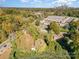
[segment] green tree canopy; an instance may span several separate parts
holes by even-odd
[[[58,23],[54,21],[50,24],[51,31],[52,30],[57,34],[61,33],[60,32],[60,27]]]

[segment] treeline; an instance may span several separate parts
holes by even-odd
[[[74,8],[70,7],[60,6],[61,7],[51,8],[0,8],[1,9],[5,11],[6,9],[7,12],[11,12],[11,13],[15,12],[13,13],[19,14],[19,11],[27,11],[36,12],[40,12],[44,14],[44,16],[52,15],[63,16],[68,16],[75,17],[79,17],[79,8]],[[15,11],[18,10],[17,12]],[[8,10],[10,11],[7,11]],[[12,12],[12,10],[13,10],[13,11]]]
[[[78,17],[79,17],[79,8],[56,8],[54,11],[54,15],[65,16]]]

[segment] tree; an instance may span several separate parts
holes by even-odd
[[[79,45],[79,32],[75,32],[77,33],[71,35],[71,39],[74,41],[75,45]]]
[[[39,19],[35,21],[35,25],[38,26],[40,25],[40,20]]]
[[[71,40],[73,40],[72,44],[73,42],[72,46],[71,46],[74,51],[73,53],[75,58],[76,59],[78,59],[79,57],[79,32],[75,32],[77,33],[71,34]]]
[[[4,31],[0,30],[0,44],[6,40],[7,40],[6,33]]]
[[[55,59],[59,58],[57,59],[70,59],[70,55],[69,57],[68,52],[61,47],[60,44],[55,41],[51,41],[49,44],[48,48],[47,46],[46,54],[51,56],[48,57],[52,56],[51,57],[51,58]]]
[[[54,21],[50,24],[51,31],[52,30],[57,34],[61,33],[60,32],[60,27],[58,23]]]
[[[30,25],[27,29],[28,31],[32,36],[36,41],[38,39],[40,34],[38,30],[37,26],[33,25],[35,24],[30,24]]]
[[[5,32],[9,33],[13,31],[13,24],[9,22],[5,21],[3,22],[2,23],[2,28]]]

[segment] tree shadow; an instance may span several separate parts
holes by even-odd
[[[70,44],[66,43],[68,42],[64,37],[62,38],[61,38],[57,40],[56,41],[60,44],[63,49],[67,50],[69,55],[70,55],[71,59],[75,59],[74,55],[73,54],[74,50],[72,49]],[[73,43],[72,42],[72,44],[73,44]]]

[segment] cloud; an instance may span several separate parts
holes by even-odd
[[[44,1],[40,0],[19,0],[24,3],[28,2],[35,3],[42,3]]]
[[[0,2],[5,2],[7,0],[0,0]]]
[[[31,0],[21,0],[21,2],[26,3],[24,2],[29,2]]]
[[[41,6],[52,6],[50,7],[55,6],[59,6],[64,5],[73,6],[74,5],[74,1],[75,2],[79,0],[19,0],[26,5],[29,4],[28,5]],[[79,2],[77,2],[77,3],[78,3]],[[27,3],[28,4],[26,4],[26,3]]]
[[[42,3],[44,1],[38,0],[34,0],[34,2],[37,2]]]
[[[63,4],[67,4],[67,5],[71,4],[76,1],[78,0],[19,0],[23,3],[27,3],[27,2],[31,3],[29,2],[38,3],[46,3],[46,1],[51,1],[49,2],[47,3],[57,4],[61,4],[59,5]],[[5,2],[7,0],[0,0],[0,2]]]
[[[78,1],[77,3],[79,3]]]
[[[63,4],[67,5],[70,5],[74,2],[78,0],[57,0],[52,3],[57,3],[59,5],[65,5]]]

